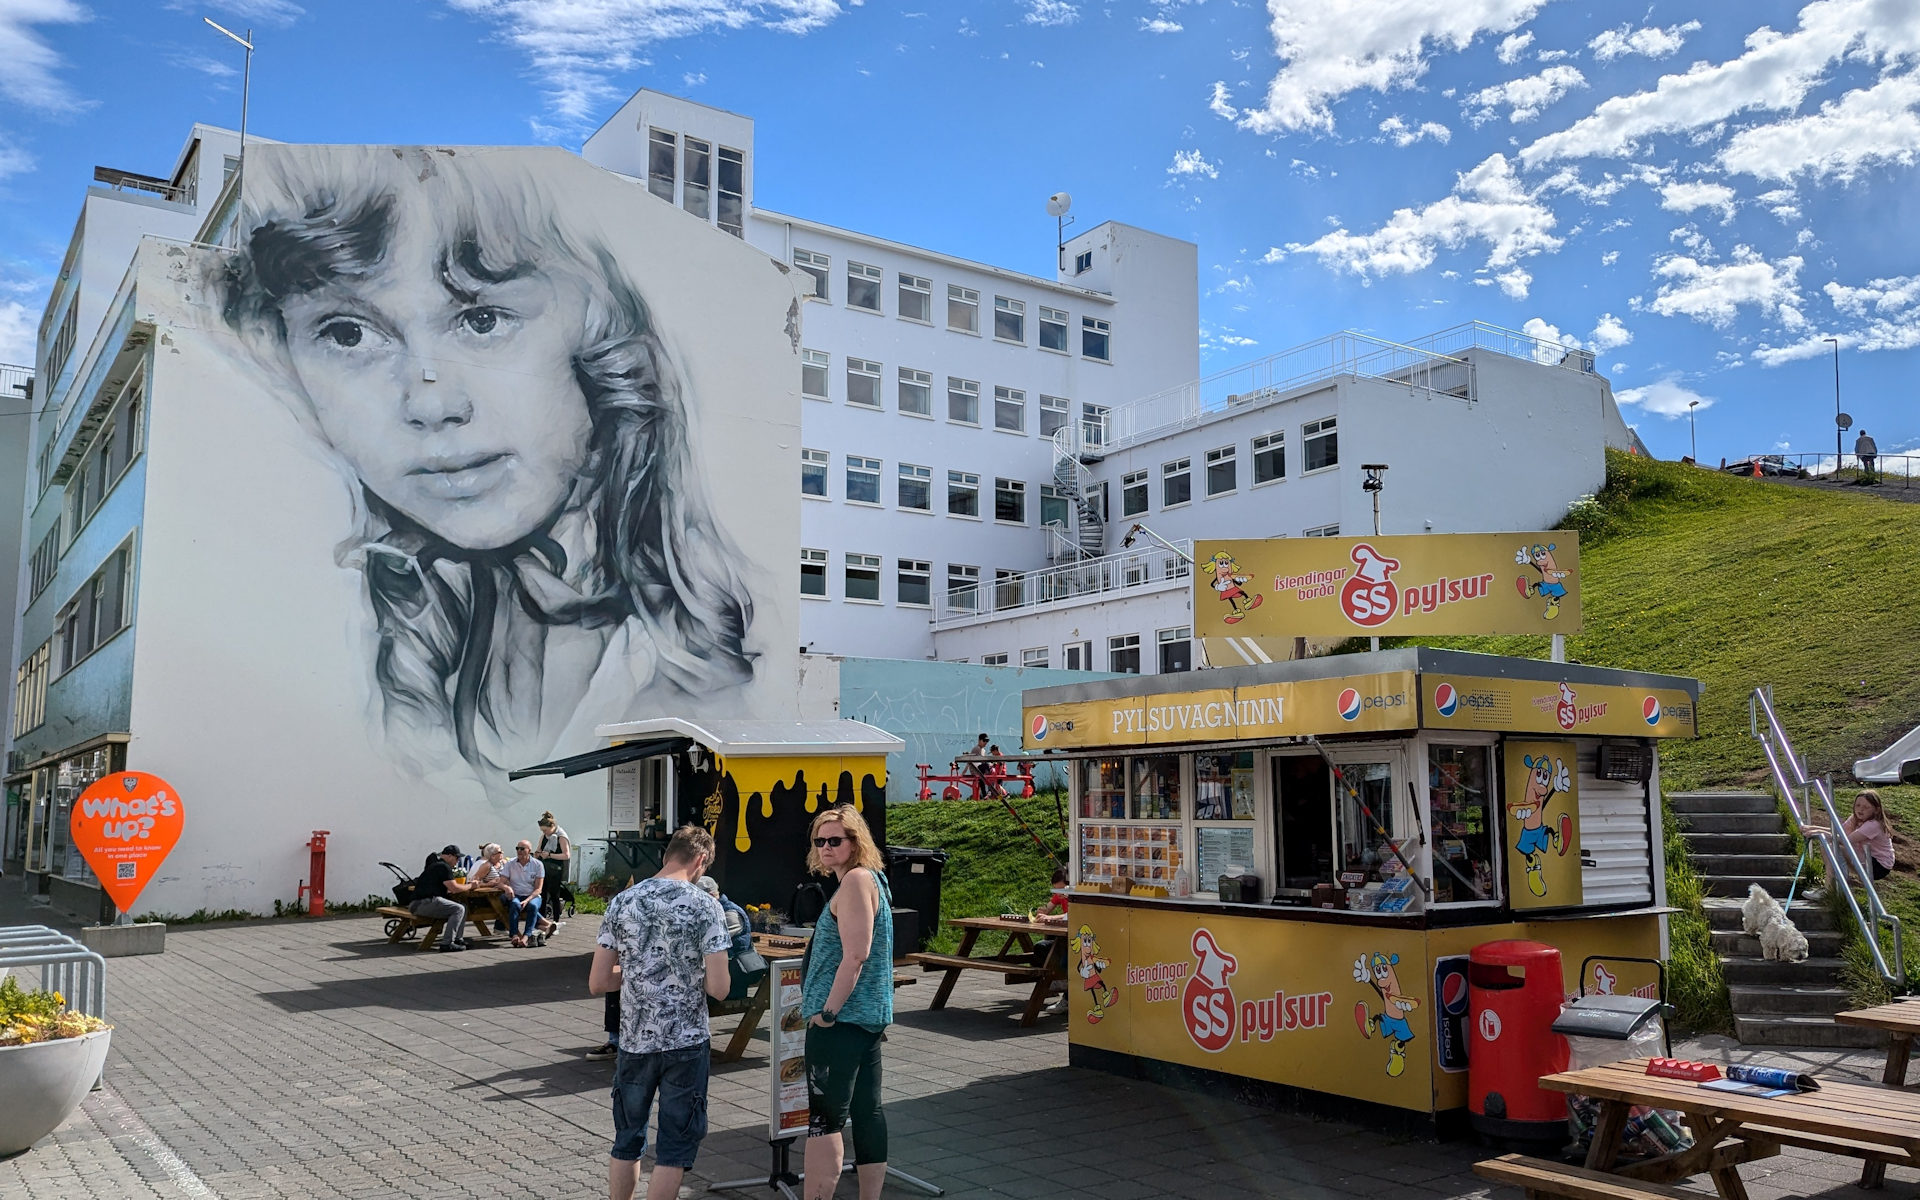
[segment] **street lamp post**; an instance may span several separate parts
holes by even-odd
[[[1699,400],[1691,400],[1688,406],[1691,456],[1697,465],[1698,460],[1697,451],[1697,433],[1695,423],[1695,412],[1700,402]]]
[[[240,127],[240,160],[237,172],[243,174],[247,136],[248,110],[250,95],[250,74],[251,58],[254,48],[251,29],[247,30],[244,38],[209,18],[202,18],[205,23],[244,48],[242,111]]]
[[[1843,422],[1843,413],[1841,407],[1839,345],[1837,338],[1831,337],[1821,339],[1833,345],[1833,351],[1835,382],[1836,430],[1836,453],[1835,478],[1838,478],[1842,460],[1842,436],[1847,424]]]

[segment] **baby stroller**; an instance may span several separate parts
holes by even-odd
[[[381,861],[378,865],[385,867],[394,874],[397,882],[391,887],[397,906],[405,908],[412,903],[415,876],[407,873],[391,862]],[[384,924],[384,931],[390,939],[394,934],[396,929],[402,922],[397,918],[389,918]],[[402,936],[402,940],[410,940],[418,931],[418,926],[411,926]]]

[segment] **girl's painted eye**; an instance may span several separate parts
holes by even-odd
[[[490,334],[495,331],[499,323],[501,315],[499,309],[488,307],[479,307],[468,310],[461,314],[461,320],[471,332],[482,335]]]
[[[341,348],[351,348],[359,346],[363,340],[364,332],[363,326],[358,322],[346,319],[334,319],[323,325],[316,336]]]

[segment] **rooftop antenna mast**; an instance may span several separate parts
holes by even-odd
[[[240,160],[235,174],[243,174],[247,138],[248,108],[250,96],[250,73],[251,59],[254,48],[251,28],[247,30],[244,37],[226,28],[209,18],[202,17],[206,24],[244,48],[242,111],[240,127]]]
[[[1057,222],[1057,255],[1056,264],[1057,270],[1065,270],[1064,249],[1064,227],[1074,221],[1069,215],[1073,198],[1065,191],[1055,193],[1049,197],[1046,207],[1048,214],[1054,216]]]

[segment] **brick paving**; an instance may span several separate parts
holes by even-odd
[[[116,1029],[106,1083],[58,1133],[0,1168],[0,1198],[38,1200],[166,1198],[589,1197],[604,1195],[610,1065],[581,1057],[598,1040],[601,1006],[583,988],[594,919],[576,921],[543,950],[491,947],[453,956],[386,947],[373,917],[175,928],[164,955],[109,963],[109,1005]],[[1257,1195],[1315,1199],[1515,1196],[1480,1185],[1469,1166],[1486,1152],[1468,1144],[1390,1138],[1349,1125],[1244,1108],[1223,1097],[1188,1093],[1068,1067],[1061,1019],[1019,1030],[1020,990],[969,979],[945,1012],[927,1011],[932,986],[905,987],[886,1053],[886,1097],[895,1166],[944,1186],[951,1197],[1054,1197],[1099,1200]],[[683,1195],[702,1195],[712,1180],[764,1177],[767,1062],[764,1032],[740,1063],[715,1068],[710,1105],[711,1133]],[[1753,1197],[1860,1197],[1855,1161],[1794,1151],[1742,1168]],[[1876,1056],[1822,1051],[1799,1059],[1832,1077],[1878,1078]],[[1710,1038],[1685,1048],[1696,1056],[1764,1058]],[[1892,1169],[1886,1196],[1915,1195],[1920,1171]],[[44,920],[44,909],[28,917],[10,894],[0,901],[0,925]]]

